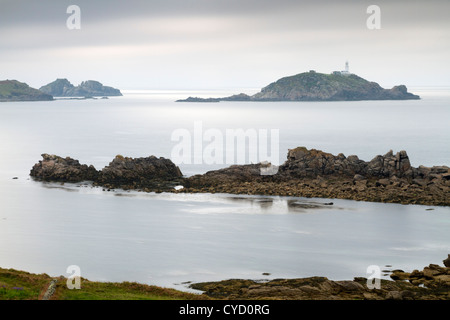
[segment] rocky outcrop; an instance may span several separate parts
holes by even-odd
[[[450,300],[450,268],[431,264],[422,271],[415,270],[410,275],[398,270],[393,272],[391,278],[396,281],[381,280],[378,288],[369,287],[366,278],[358,277],[351,280],[332,281],[325,277],[312,277],[296,279],[276,279],[269,281],[260,281],[237,279],[233,279],[215,282],[194,283],[189,287],[203,291],[203,294],[216,299],[239,300],[261,300],[265,299],[296,300]],[[368,281],[372,284],[373,279]]]
[[[49,101],[53,100],[53,96],[42,92],[36,89],[30,87],[25,83],[20,82],[15,80],[5,80],[0,82],[0,102],[28,101]]]
[[[430,264],[421,271],[415,270],[409,273],[402,270],[394,270],[390,276],[393,280],[404,281],[408,281],[412,284],[417,286],[421,285],[427,288],[431,288],[438,289],[438,288],[445,289],[450,293],[450,267],[442,267],[438,265],[434,264]]]
[[[117,155],[109,165],[102,169],[96,182],[101,185],[111,188],[136,189],[152,190],[159,189],[164,190],[171,189],[175,186],[181,183],[182,174],[180,170],[171,160],[163,158],[158,158],[154,156],[143,158],[130,158]]]
[[[169,159],[159,158],[153,156],[141,158],[134,158],[124,157],[119,155],[115,157],[111,163],[100,171],[98,171],[91,165],[80,164],[78,160],[75,160],[69,157],[64,158],[54,155],[42,154],[43,159],[33,166],[29,175],[38,180],[46,181],[69,182],[91,181],[96,185],[108,188],[141,189],[148,191],[167,191],[181,183],[182,175],[178,167]]]
[[[240,183],[260,181],[262,179],[261,172],[262,164],[253,164],[249,165],[233,165],[227,168],[207,172],[201,175],[197,175],[187,178],[183,183],[185,187],[196,187],[200,186],[205,187],[214,187],[231,183]]]
[[[312,177],[334,175],[348,177],[353,177],[357,175],[364,177],[387,178],[395,176],[400,177],[413,177],[414,172],[412,168],[406,151],[400,151],[394,155],[391,150],[383,156],[379,155],[374,158],[369,162],[362,161],[355,155],[351,155],[347,157],[340,152],[337,156],[314,149],[309,150],[304,147],[300,147],[289,150],[287,160],[279,169],[279,175],[286,178],[299,177]]]
[[[79,86],[75,86],[66,79],[58,79],[42,87],[38,90],[56,97],[75,97],[114,96],[122,96],[122,93],[117,89],[111,87],[105,86],[98,81],[90,80],[82,82]]]
[[[318,150],[300,147],[289,150],[286,161],[269,175],[264,172],[273,168],[269,163],[264,163],[245,165],[234,165],[226,168],[184,178],[178,167],[168,159],[154,157],[140,158],[131,158],[118,156],[106,167],[98,173],[92,166],[80,165],[75,159],[44,155],[44,159],[34,166],[31,172],[32,176],[42,180],[53,181],[72,181],[92,180],[95,184],[109,188],[138,189],[146,191],[164,191],[190,193],[198,192],[267,195],[348,199],[363,201],[450,206],[450,168],[446,166],[412,167],[405,151],[394,153],[390,151],[384,155],[379,155],[367,162],[354,155],[346,156],[342,154],[335,155]],[[181,185],[185,188],[174,190],[176,185]]]
[[[346,156],[342,154],[335,155],[318,150],[300,147],[289,150],[286,161],[279,167],[276,175],[260,175],[262,164],[244,165],[235,165],[228,168],[208,172],[202,175],[197,175],[187,178],[184,183],[185,189],[178,192],[211,192],[245,194],[272,195],[350,199],[365,201],[401,203],[405,204],[450,205],[450,168],[446,166],[422,167],[415,168],[411,166],[408,155],[404,150],[395,154],[391,151],[383,155],[379,155],[367,162],[360,159],[355,155]]]
[[[33,166],[29,175],[38,180],[47,181],[70,182],[91,181],[95,181],[98,177],[98,171],[91,165],[80,164],[78,160],[73,159],[69,157],[64,158],[54,155],[42,154],[43,159]]]
[[[260,92],[250,96],[243,93],[223,98],[206,98],[190,97],[184,100],[178,100],[178,102],[209,102],[232,101],[347,101],[370,100],[397,100],[420,99],[420,97],[408,92],[406,86],[402,85],[396,86],[391,89],[384,89],[377,83],[368,81],[354,74],[343,74],[339,73],[325,74],[310,71],[287,77],[282,78],[261,89]]]

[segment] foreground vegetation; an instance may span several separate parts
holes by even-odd
[[[57,279],[55,290],[49,300],[203,300],[208,298],[206,296],[178,291],[174,289],[164,288],[131,282],[114,283],[108,282],[96,282],[81,278],[81,289],[68,289],[66,284],[67,278],[62,277],[55,278],[45,274],[33,274],[23,271],[0,268],[0,300],[42,300],[52,280]]]

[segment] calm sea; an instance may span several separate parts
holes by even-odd
[[[225,134],[226,130],[279,131],[279,162],[284,162],[288,148],[304,146],[334,153],[355,154],[367,161],[390,150],[406,150],[413,166],[450,165],[450,88],[409,88],[423,98],[418,101],[311,102],[268,102],[174,103],[176,99],[192,96],[223,96],[237,92],[125,91],[123,97],[93,100],[60,100],[49,102],[0,103],[0,266],[65,277],[68,265],[79,265],[82,276],[91,280],[114,281],[133,281],[185,289],[185,283],[233,278],[267,279],[281,277],[325,276],[331,279],[351,279],[355,276],[365,276],[368,265],[378,265],[382,269],[420,269],[431,263],[440,264],[450,251],[450,208],[372,203],[330,199],[312,199],[277,197],[259,197],[203,194],[199,195],[150,194],[117,190],[109,192],[86,185],[32,182],[28,175],[31,168],[46,153],[69,156],[101,169],[118,154],[133,157],[154,155],[169,158],[176,142],[171,139],[173,132],[180,129],[195,135],[196,124],[201,123],[203,133],[207,131]],[[185,176],[227,166],[230,164],[179,164]],[[323,206],[324,202],[333,202],[334,206]]]

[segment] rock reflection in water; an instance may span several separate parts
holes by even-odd
[[[307,209],[323,209],[330,208],[334,207],[332,202],[326,202],[322,203],[309,201],[304,201],[296,199],[294,200],[287,200],[287,204],[288,208],[289,211],[298,212],[303,212]]]
[[[227,198],[233,202],[238,202],[242,201],[253,204],[259,205],[261,209],[268,209],[272,207],[273,205],[273,199],[268,197],[241,197],[237,196]]]

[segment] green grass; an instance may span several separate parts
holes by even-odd
[[[0,99],[8,101],[14,101],[25,100],[29,101],[36,100],[51,100],[54,98],[49,95],[43,93],[36,89],[29,87],[26,83],[22,83],[18,81],[14,80],[4,80],[0,82]]]
[[[81,289],[68,289],[66,284],[67,278],[61,277],[55,278],[51,277],[46,274],[32,274],[24,271],[20,271],[12,269],[4,269],[0,268],[0,300],[41,300],[48,286],[53,279],[57,279],[56,290],[50,300],[203,300],[208,299],[206,296],[184,292],[169,288],[165,288],[132,282],[112,283],[114,282],[96,282],[81,278]]]
[[[22,271],[18,271],[11,269],[0,269],[0,300],[34,300],[38,299],[43,287],[44,287],[52,280],[47,274],[37,275],[32,274]]]
[[[177,290],[146,285],[133,282],[112,283],[110,282],[93,282],[85,280],[82,280],[81,288],[69,290],[64,283],[60,283],[57,287],[58,297],[59,300],[172,300],[205,299],[204,297],[198,295],[177,291]]]

